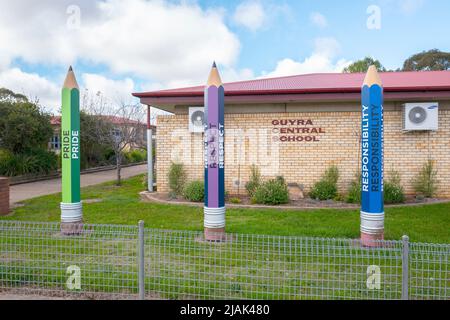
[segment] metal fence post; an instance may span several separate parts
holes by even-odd
[[[140,220],[138,224],[139,228],[138,241],[138,245],[139,257],[138,262],[139,276],[138,274],[139,280],[138,278],[139,284],[139,299],[144,301],[145,297],[145,285],[144,270],[145,266],[144,261],[144,221]]]
[[[403,243],[402,250],[402,297],[401,295],[402,300],[408,300],[409,298],[408,288],[409,282],[409,237],[405,234],[402,238],[402,245]]]

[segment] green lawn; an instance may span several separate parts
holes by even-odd
[[[196,207],[146,203],[140,202],[138,192],[143,190],[141,175],[124,181],[123,186],[117,187],[110,183],[84,188],[82,190],[82,199],[103,199],[99,203],[85,203],[83,208],[84,222],[92,224],[127,224],[136,225],[139,220],[144,220],[147,228],[182,230],[202,230],[203,216],[201,207]],[[359,234],[359,210],[322,209],[318,210],[297,211],[293,210],[282,210],[274,209],[228,209],[226,217],[227,221],[227,232],[236,233],[303,236],[349,238],[357,238]],[[386,208],[385,239],[400,239],[403,234],[409,235],[411,241],[420,242],[450,243],[450,203],[432,205],[407,207]],[[24,202],[24,206],[15,209],[12,214],[0,219],[31,221],[59,221],[60,209],[59,211],[60,194],[56,194],[33,199]]]

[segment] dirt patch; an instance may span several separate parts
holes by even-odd
[[[87,204],[94,203],[98,203],[103,201],[104,200],[99,198],[97,199],[90,199],[82,200],[82,202]]]
[[[19,288],[0,289],[0,300],[138,300],[138,293],[102,293],[98,292],[94,293],[88,292],[72,293],[56,289],[45,289],[34,287],[17,287]],[[146,293],[145,298],[147,300],[164,300],[160,296],[155,293]]]

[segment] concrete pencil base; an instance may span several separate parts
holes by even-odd
[[[384,240],[384,230],[383,232],[374,234],[369,234],[361,232],[361,245],[365,247],[380,247],[383,245],[381,241],[382,240]]]
[[[206,241],[217,242],[221,242],[226,241],[225,227],[221,228],[209,228],[205,227],[204,230],[204,236]]]
[[[61,232],[62,235],[69,235],[67,236],[74,235],[80,235],[83,231],[83,222],[81,221],[79,222],[63,222],[60,224]]]

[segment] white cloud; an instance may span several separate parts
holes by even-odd
[[[287,76],[291,75],[312,73],[331,72],[341,72],[343,68],[349,65],[351,62],[344,59],[336,59],[340,51],[340,46],[336,39],[332,38],[319,38],[315,40],[315,48],[312,54],[302,61],[298,61],[288,58],[283,59],[277,62],[276,69],[268,73],[263,73],[263,77],[270,77]]]
[[[82,76],[83,83],[82,90],[86,89],[92,94],[97,94],[99,91],[104,97],[108,97],[111,101],[116,102],[122,102],[120,101],[128,102],[131,98],[131,94],[135,88],[135,83],[131,78],[127,78],[119,80],[113,80],[97,74],[84,73]]]
[[[239,4],[236,9],[234,13],[233,19],[236,24],[243,26],[253,31],[260,29],[264,24],[267,18],[267,15],[261,3],[258,1],[249,0],[251,1],[246,1]]]
[[[418,11],[423,5],[425,1],[423,0],[399,0],[399,4],[401,12],[405,14],[412,14]]]
[[[314,12],[310,14],[310,19],[312,23],[320,28],[324,28],[328,26],[328,24],[327,20],[325,16],[318,12]]]
[[[5,87],[15,92],[23,94],[28,97],[33,101],[37,98],[39,99],[39,103],[48,110],[54,111],[54,112],[58,110],[60,105],[60,89],[57,85],[45,78],[33,73],[26,73],[17,68],[13,68],[0,72],[0,87]]]
[[[425,0],[378,0],[381,6],[387,9],[388,10],[394,10],[399,12],[402,14],[407,15],[411,15],[417,12],[422,8],[425,3]]]
[[[238,57],[240,46],[237,36],[231,32],[225,24],[222,10],[204,10],[194,2],[184,2],[176,3],[161,1],[132,0],[76,1],[81,10],[81,21],[79,30],[72,30],[67,27],[67,21],[70,16],[65,12],[73,0],[52,1],[48,0],[37,1],[18,0],[8,2],[6,10],[0,10],[0,42],[4,44],[0,53],[0,70],[4,69],[16,58],[32,64],[67,65],[80,61],[102,65],[117,75],[136,76],[165,86],[173,80],[202,83],[209,70],[211,64],[214,59],[223,66],[232,68]]]
[[[17,93],[21,93],[28,97],[33,101],[38,98],[40,104],[48,111],[58,114],[60,107],[61,91],[62,81],[60,85],[50,80],[35,73],[28,73],[24,72],[18,68],[12,68],[0,73],[0,87],[5,87]],[[99,92],[111,102],[115,103],[128,102],[133,99],[131,93],[135,91],[135,82],[130,78],[126,78],[117,80],[113,80],[97,74],[84,73],[78,80],[82,94],[86,89],[90,94],[95,95]]]
[[[221,78],[223,82],[228,82],[241,81],[248,80],[256,78],[255,77],[253,70],[246,68],[237,70],[233,68],[229,68],[220,71],[221,73]]]

